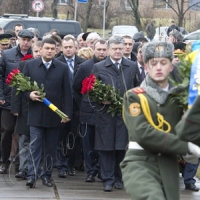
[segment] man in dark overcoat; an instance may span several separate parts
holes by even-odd
[[[102,104],[97,104],[97,108],[95,134],[95,150],[98,150],[100,162],[100,170],[103,181],[104,189],[105,192],[111,191],[113,186],[117,189],[122,189],[123,185],[121,173],[120,169],[119,164],[124,157],[126,147],[128,143],[128,135],[127,130],[123,121],[121,113],[116,113],[113,118],[110,113],[107,112],[110,102],[102,102]],[[109,56],[104,60],[94,65],[92,72],[102,83],[111,85],[119,92],[121,96],[129,89],[136,86],[136,77],[137,69],[135,63],[123,57],[124,41],[122,37],[112,36],[108,42],[108,52]]]
[[[105,40],[101,39],[97,40],[94,44],[94,54],[93,58],[87,61],[86,61],[80,65],[76,74],[73,85],[75,91],[80,95],[81,95],[80,114],[80,129],[82,137],[82,141],[83,151],[85,163],[86,172],[87,172],[86,182],[93,182],[95,181],[95,177],[98,173],[99,172],[98,167],[98,155],[96,151],[94,151],[95,129],[95,114],[96,110],[95,106],[95,102],[92,102],[89,98],[84,95],[81,94],[82,82],[84,78],[89,77],[90,74],[94,64],[99,62],[105,59],[107,55],[107,44]]]
[[[30,127],[30,157],[28,167],[27,181],[26,185],[31,188],[35,186],[39,166],[41,157],[44,159],[43,164],[44,162],[43,170],[41,174],[41,178],[44,185],[48,187],[52,187],[53,185],[51,178],[56,149],[60,130],[60,124],[63,123],[69,122],[72,115],[72,94],[70,78],[70,72],[66,65],[59,61],[55,59],[54,60],[56,44],[53,39],[48,38],[42,41],[41,54],[41,58],[31,60],[27,62],[24,68],[24,74],[29,77],[30,77],[32,81],[36,81],[39,86],[44,85],[44,91],[46,94],[46,98],[69,117],[65,119],[60,119],[60,117],[43,103],[41,102],[41,98],[37,91],[25,92],[23,95],[25,98],[30,100],[29,104],[28,117],[28,124]],[[42,147],[44,144],[43,151],[44,155],[42,156]]]

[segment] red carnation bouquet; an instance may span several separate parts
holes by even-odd
[[[104,84],[104,83],[96,78],[94,74],[89,75],[91,76],[85,78],[82,82],[82,85],[81,94],[84,94],[88,96],[92,101],[100,103],[100,104],[104,102],[110,102],[109,107],[107,112],[110,112],[113,117],[116,113],[121,113],[122,111],[122,107],[123,99],[113,86]]]
[[[21,61],[26,61],[24,60],[32,59],[33,58],[32,54],[25,54],[23,58],[21,58]]]
[[[16,95],[20,92],[34,91],[38,91],[38,95],[40,95],[43,102],[46,105],[53,111],[57,113],[62,119],[65,119],[69,117],[61,111],[53,104],[45,98],[46,93],[45,95],[44,90],[44,85],[41,85],[41,89],[38,85],[36,81],[31,81],[30,78],[21,73],[20,72],[16,67],[12,72],[9,73],[7,77],[6,82],[10,87],[15,87],[16,89]]]

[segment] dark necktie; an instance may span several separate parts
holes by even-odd
[[[142,66],[140,67],[141,71],[141,80],[142,82],[145,78],[145,74],[144,67]]]
[[[117,62],[114,63],[114,64],[117,69],[120,69],[118,67],[119,63]]]
[[[44,64],[47,70],[49,67],[50,63],[47,62],[45,63]]]
[[[74,72],[74,68],[72,64],[73,60],[74,59],[68,59],[68,62],[67,60],[69,67],[70,71],[73,78]]]

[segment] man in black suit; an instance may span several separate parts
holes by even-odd
[[[73,113],[72,120],[68,123],[63,125],[61,129],[59,144],[59,148],[57,156],[58,159],[56,165],[57,165],[58,173],[58,177],[62,178],[66,178],[66,175],[67,169],[70,176],[74,176],[76,174],[75,165],[79,165],[76,167],[81,170],[83,170],[83,159],[81,156],[81,140],[79,134],[78,136],[79,118],[80,97],[74,91],[73,93]],[[68,36],[63,39],[62,44],[63,55],[57,58],[61,62],[65,63],[66,69],[67,67],[70,71],[71,75],[70,81],[71,79],[71,84],[73,84],[73,80],[75,75],[77,71],[78,65],[85,61],[86,60],[76,55],[76,50],[75,39],[69,36],[68,38]],[[68,146],[66,146],[66,145],[68,141]]]
[[[146,74],[145,69],[144,71],[144,66],[143,57],[142,48],[144,43],[142,43],[138,46],[137,51],[136,59],[137,57],[136,64],[137,62],[138,72],[139,72],[137,76],[137,80],[139,86],[145,78]]]
[[[41,157],[43,157],[43,164],[44,162],[43,170],[41,173],[41,178],[44,185],[48,187],[52,187],[53,185],[51,179],[53,165],[60,129],[60,123],[64,123],[69,122],[72,115],[72,94],[70,78],[70,73],[69,69],[61,62],[55,59],[54,58],[56,51],[56,44],[54,40],[50,38],[42,40],[41,54],[41,58],[31,60],[26,63],[24,69],[24,74],[29,77],[30,77],[32,81],[36,81],[39,86],[44,85],[44,91],[46,94],[46,98],[66,114],[69,117],[61,120],[59,116],[54,112],[48,108],[45,104],[41,102],[41,99],[37,91],[26,92],[22,95],[27,99],[29,99],[28,124],[30,127],[30,158],[28,164],[28,168],[27,181],[26,186],[29,186],[30,188],[34,187],[36,182],[39,165],[40,165]],[[41,155],[43,150],[43,156]]]
[[[121,113],[116,113],[113,118],[110,113],[107,112],[110,102],[106,101],[101,104],[97,103],[96,106],[97,113],[96,114],[95,141],[95,150],[98,150],[100,162],[100,170],[103,182],[105,192],[110,192],[113,186],[117,189],[122,189],[123,185],[121,172],[119,164],[123,159],[125,154],[125,150],[128,143],[128,135],[127,130],[123,121]],[[123,96],[126,91],[136,86],[137,85],[136,80],[137,67],[135,63],[123,57],[124,41],[122,37],[116,36],[111,36],[108,42],[108,52],[109,56],[104,60],[98,63],[93,66],[92,72],[102,83],[111,85]]]
[[[98,40],[94,43],[94,54],[93,58],[81,64],[78,69],[75,77],[74,80],[73,86],[75,91],[80,95],[82,95],[81,99],[80,112],[80,123],[81,123],[80,127],[81,133],[84,137],[82,137],[83,152],[84,156],[86,171],[87,173],[86,182],[94,182],[95,180],[95,176],[99,173],[98,166],[98,155],[96,151],[94,151],[95,129],[95,103],[93,102],[84,95],[81,94],[82,82],[84,78],[89,77],[91,71],[94,64],[99,62],[105,59],[107,55],[107,44],[105,40],[102,39]]]

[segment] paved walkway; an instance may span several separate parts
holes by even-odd
[[[53,199],[58,200],[130,200],[129,196],[126,194],[125,190],[117,190],[115,189],[111,192],[107,193],[102,190],[103,189],[101,181],[97,179],[95,183],[87,183],[83,180],[85,180],[85,172],[77,172],[77,175],[73,177],[69,176],[63,179],[57,177],[57,172],[54,168],[53,179],[55,184],[55,188],[50,188],[43,186],[41,180],[37,181],[35,189],[27,189],[25,185],[26,181],[24,180],[16,180],[11,169],[11,175],[0,175],[0,200],[43,200],[47,199],[49,200]],[[182,178],[180,180],[181,200],[200,200],[200,192],[192,192],[184,190],[184,186]],[[200,187],[200,181],[197,179],[197,186]]]

